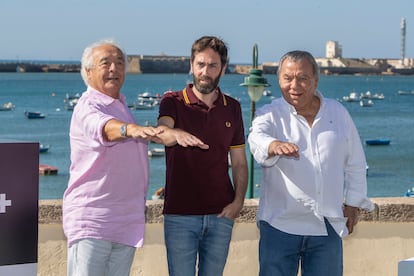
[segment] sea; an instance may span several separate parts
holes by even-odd
[[[337,99],[348,109],[360,134],[369,167],[367,171],[368,197],[402,197],[406,191],[414,186],[414,95],[399,95],[397,91],[414,91],[414,76],[377,76],[331,75],[320,77],[319,89],[324,96]],[[0,73],[0,104],[11,102],[15,105],[14,111],[0,111],[0,140],[38,142],[50,146],[49,152],[39,154],[39,163],[58,167],[58,175],[39,175],[39,199],[61,199],[68,182],[70,161],[69,128],[72,111],[65,110],[65,100],[67,95],[85,92],[85,86],[79,73]],[[180,90],[193,78],[187,74],[128,74],[121,92],[126,95],[128,103],[135,103],[139,94],[146,92],[154,94],[172,90]],[[222,91],[239,100],[242,108],[246,137],[249,131],[251,114],[250,101],[246,88],[239,85],[244,82],[244,75],[229,74],[223,76],[220,82]],[[150,178],[147,196],[149,200],[157,189],[165,185],[165,157],[150,157]],[[361,107],[358,102],[346,102],[341,99],[352,92],[363,93],[368,91],[385,95],[383,100],[375,100],[371,107]],[[256,104],[256,108],[268,103],[273,99],[281,96],[275,75],[264,75],[270,85],[268,92],[272,95],[263,96]],[[132,111],[138,123],[156,125],[158,110],[156,105],[154,109]],[[261,168],[254,162],[254,197],[260,196]],[[366,139],[390,139],[390,145],[380,146],[365,146]],[[43,119],[26,119],[24,111],[39,111],[47,116]],[[150,143],[150,147],[159,147],[159,145]],[[248,146],[245,152],[250,156]]]

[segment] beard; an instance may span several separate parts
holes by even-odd
[[[219,76],[217,78],[213,79],[207,76],[205,76],[198,78],[197,77],[193,75],[193,83],[196,90],[203,94],[209,94],[214,91],[217,87],[220,79],[220,73]],[[201,83],[201,81],[207,82],[205,83]]]

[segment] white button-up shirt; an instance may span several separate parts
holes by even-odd
[[[266,221],[275,228],[288,233],[300,235],[327,235],[324,218],[328,220],[340,236],[347,236],[346,219],[343,215],[343,204],[373,210],[373,203],[367,198],[366,165],[366,160],[359,135],[350,115],[344,107],[336,100],[323,98],[319,91],[316,92],[322,103],[311,128],[303,116],[297,114],[296,110],[282,98],[277,99],[257,110],[248,139],[251,151],[256,161],[262,166],[263,174],[263,179],[261,187],[261,194],[257,219]],[[268,150],[270,143],[275,140],[294,143],[299,146],[299,158],[283,156],[268,157]]]

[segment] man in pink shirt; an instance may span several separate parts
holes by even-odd
[[[93,44],[85,49],[82,58],[81,73],[87,89],[80,98],[73,112],[70,129],[71,162],[69,183],[63,197],[63,228],[68,240],[68,275],[129,275],[136,248],[143,245],[145,222],[145,205],[149,171],[148,150],[148,140],[153,139],[161,132],[155,128],[138,125],[127,107],[124,96],[120,92],[126,72],[126,55],[113,41],[102,41]]]

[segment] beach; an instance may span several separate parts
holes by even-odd
[[[353,234],[345,238],[343,242],[344,250],[344,276],[382,276],[397,275],[399,261],[409,258],[414,257],[414,198],[376,198],[372,199],[376,206],[375,212],[369,213],[361,213],[361,219]],[[254,221],[258,200],[247,200],[240,217],[235,224],[224,276],[245,276],[258,275],[258,247],[259,233]],[[50,206],[59,204],[59,201],[42,201],[40,208],[41,216],[39,226],[38,267],[38,276],[57,276],[66,275],[66,241],[59,219],[56,215],[60,210],[58,205],[56,211],[52,211]],[[148,208],[145,241],[144,247],[137,250],[131,272],[131,276],[163,276],[168,275],[163,235],[163,228],[161,210],[162,202],[149,200],[146,204]],[[43,218],[43,214],[46,214],[52,218]],[[44,213],[42,208],[49,209]],[[49,204],[48,208],[43,206]]]

